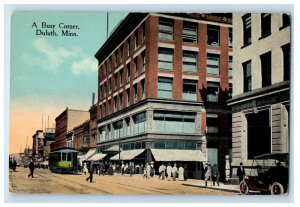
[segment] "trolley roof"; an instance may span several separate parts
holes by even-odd
[[[63,149],[55,151],[54,151],[48,154],[55,153],[59,153],[57,152],[62,153],[73,153],[78,152],[78,151],[71,149]]]

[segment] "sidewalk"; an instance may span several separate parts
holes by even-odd
[[[224,191],[240,193],[239,189],[239,185],[225,184],[221,182],[220,183],[219,182],[220,186],[211,186],[209,182],[208,183],[207,187],[205,187],[205,181],[203,180],[197,180],[189,179],[184,183],[181,185],[196,187],[211,189]]]

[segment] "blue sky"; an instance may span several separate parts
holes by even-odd
[[[20,148],[19,140],[21,136],[24,143],[24,137],[28,136],[31,138],[35,131],[42,128],[42,113],[45,117],[50,116],[50,127],[55,123],[55,118],[67,107],[74,109],[88,110],[92,103],[92,94],[94,91],[97,97],[97,60],[93,57],[97,51],[106,40],[106,35],[107,13],[103,12],[19,12],[12,15],[11,24],[11,57],[10,80],[10,138],[10,150],[17,144],[18,152]],[[120,20],[126,17],[127,13],[122,13],[109,13],[109,33],[117,25]],[[58,36],[46,36],[36,35],[36,29],[46,30],[42,26],[43,22],[49,25],[55,25],[54,29]],[[76,25],[80,29],[69,30],[76,32],[78,36],[61,36],[62,31],[59,27],[60,22],[66,25]],[[28,128],[27,132],[20,129],[20,125],[25,128]],[[52,32],[52,28],[47,28],[48,32]],[[23,123],[28,123],[29,126],[24,127]],[[37,27],[33,26],[35,22]]]

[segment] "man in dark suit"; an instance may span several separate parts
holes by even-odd
[[[89,172],[89,176],[90,177],[86,178],[86,181],[90,180],[90,184],[91,183],[93,179],[93,175],[94,171],[93,162],[90,163],[92,164],[90,164],[88,172]]]
[[[239,178],[239,182],[241,182],[244,178],[245,174],[245,170],[243,166],[243,164],[244,163],[240,162],[240,165],[237,170],[237,175]]]
[[[32,159],[29,165],[30,173],[28,176],[28,179],[31,175],[33,179],[33,175],[34,169],[35,168],[33,160]]]

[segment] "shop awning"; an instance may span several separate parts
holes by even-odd
[[[136,150],[132,150],[122,151],[120,154],[120,159],[123,160],[130,160],[136,157],[142,153],[143,153],[145,149],[134,149]],[[116,155],[110,158],[110,160],[119,160],[119,154]]]
[[[98,161],[105,157],[107,154],[97,153],[95,154],[91,157],[87,160],[89,161]]]
[[[114,145],[110,147],[102,151],[105,152],[119,152],[119,145]],[[122,151],[122,148],[120,148],[120,151]]]
[[[156,161],[189,161],[206,162],[207,160],[207,158],[204,153],[200,150],[183,150],[165,149],[151,149],[151,151]]]
[[[96,154],[96,149],[90,149],[87,153],[80,158],[79,157],[79,162],[82,164],[83,161],[87,160],[95,154]]]

